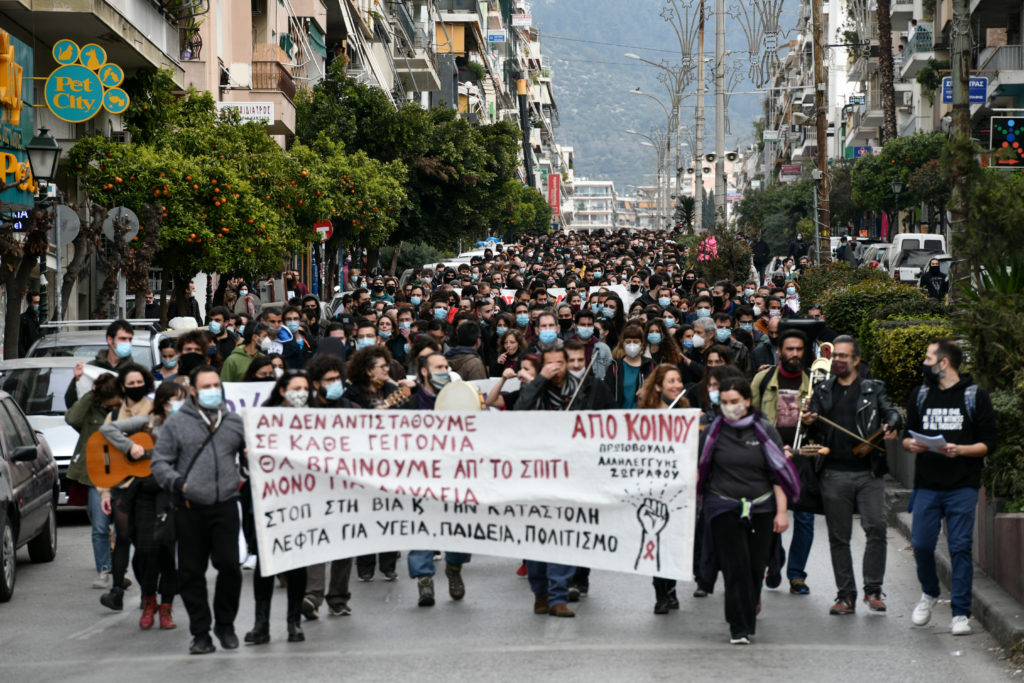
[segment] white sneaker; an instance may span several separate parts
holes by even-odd
[[[730,644],[737,645],[749,645],[750,641],[748,637],[744,636],[738,637],[732,637],[730,640]]]
[[[248,555],[241,565],[243,570],[254,570],[258,559],[256,555]]]
[[[930,621],[932,610],[937,602],[938,598],[934,598],[926,594],[922,593],[920,600],[914,608],[912,615],[912,621],[915,626],[924,626]]]
[[[961,635],[968,635],[972,633],[972,629],[967,616],[959,615],[961,616],[953,616],[951,626],[952,635],[956,636]]]
[[[112,586],[112,574],[108,571],[102,571],[98,573],[97,578],[92,585],[92,589],[110,590]]]

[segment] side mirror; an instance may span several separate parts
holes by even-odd
[[[30,462],[35,460],[38,456],[38,447],[33,445],[34,446],[21,446],[17,448],[12,452],[11,457],[12,462]]]

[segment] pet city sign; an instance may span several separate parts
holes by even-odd
[[[124,78],[124,71],[120,66],[108,62],[105,50],[95,43],[79,47],[73,40],[63,39],[56,42],[53,48],[53,57],[59,65],[47,78],[44,91],[47,105],[53,114],[62,120],[73,123],[85,122],[96,116],[102,108],[112,114],[123,114],[129,106],[129,96],[120,86]]]

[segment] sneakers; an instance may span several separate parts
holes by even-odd
[[[392,582],[396,581],[398,577],[395,571],[384,572],[384,579],[388,582]]]
[[[216,651],[216,648],[208,632],[194,637],[189,648],[189,653],[192,655],[199,655],[208,654]]]
[[[372,582],[374,578],[373,571],[368,573],[358,573],[358,580],[361,582]]]
[[[163,603],[159,605],[159,619],[160,629],[165,630],[175,629],[177,624],[173,621],[172,614],[172,605],[169,603]]]
[[[432,607],[435,603],[435,597],[433,581],[432,577],[426,576],[417,579],[418,589],[419,593],[418,606],[423,607]]]
[[[110,590],[112,586],[112,576],[110,571],[100,571],[92,585],[92,589],[106,590]]]
[[[770,589],[774,589],[781,585],[782,579],[781,572],[773,572],[770,570],[766,570],[765,581],[765,585]]]
[[[570,586],[568,589],[568,602],[579,602],[581,594],[580,590],[578,586]]]
[[[564,603],[559,603],[549,608],[548,615],[562,618],[575,618],[575,613]]]
[[[456,567],[450,564],[446,564],[445,574],[448,580],[448,586],[449,594],[452,599],[457,601],[463,599],[465,595],[465,587],[461,573],[461,567]]]
[[[698,586],[694,591],[692,595],[696,598],[704,598],[708,596],[708,592],[702,588]]]
[[[338,617],[343,616],[349,616],[353,613],[347,603],[339,603],[334,605],[328,604],[328,612],[330,616]]]
[[[880,591],[872,593],[865,591],[864,602],[868,606],[871,611],[878,612],[886,612],[886,605],[883,599],[883,595]]]
[[[249,554],[246,558],[241,565],[242,569],[251,571],[254,570],[257,563],[258,557],[253,554]]]
[[[937,602],[938,598],[934,598],[922,592],[921,598],[914,608],[912,614],[912,623],[916,626],[925,626],[931,619],[932,610]]]
[[[972,633],[972,629],[967,616],[961,615],[952,617],[951,627],[951,631],[954,636],[968,635]]]
[[[314,620],[318,619],[318,607],[315,600],[310,595],[303,598],[300,607],[300,613],[308,620]]]
[[[533,609],[534,613],[540,615],[547,614],[549,611],[549,605],[547,596],[536,596]]]
[[[520,577],[527,577],[527,569],[525,560],[519,567],[516,571],[516,575]]]
[[[811,592],[804,579],[800,578],[790,579],[790,593],[796,595],[807,595]]]
[[[750,639],[746,636],[735,636],[730,638],[730,644],[737,645],[748,645],[751,643]]]
[[[846,598],[839,596],[834,604],[829,611],[829,615],[851,615],[855,613],[855,603],[854,598]]]

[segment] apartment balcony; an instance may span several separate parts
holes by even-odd
[[[256,44],[253,50],[253,60],[251,64],[251,88],[226,88],[223,93],[223,102],[271,103],[273,111],[273,120],[268,129],[269,133],[275,135],[286,135],[295,133],[295,106],[293,101],[296,93],[296,85],[286,64],[288,58],[278,46],[266,44]]]
[[[404,17],[396,20],[396,35],[401,39],[395,42],[393,59],[396,71],[408,90],[415,90],[421,92],[433,92],[441,90],[441,70],[438,58],[434,51],[428,35],[425,30],[413,23],[404,5],[397,5]]]
[[[62,39],[72,39],[80,45],[99,43],[106,50],[108,61],[118,64],[128,73],[144,68],[170,69],[177,84],[181,85],[184,73],[179,63],[181,44],[180,32],[157,7],[151,0],[0,0],[0,9],[11,26],[30,27],[35,39],[37,52],[46,53],[49,46]]]
[[[804,126],[802,135],[794,145],[791,158],[794,163],[799,161],[816,159],[817,149],[817,132],[815,128],[810,126]]]
[[[881,95],[880,90],[872,90],[865,99],[864,104],[859,106],[862,114],[861,126],[880,126],[884,121],[884,114],[881,103]]]
[[[927,64],[929,59],[935,59],[935,51],[933,39],[933,24],[929,22],[919,22],[903,53],[902,66],[898,74],[901,79],[913,79]]]
[[[902,27],[908,24],[910,20],[914,18],[914,3],[910,0],[893,0],[891,5],[890,14],[891,21],[894,29],[902,30]]]

